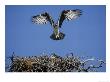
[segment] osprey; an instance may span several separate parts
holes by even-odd
[[[57,22],[55,23],[50,15],[46,12],[39,15],[37,15],[32,17],[32,22],[35,24],[47,24],[47,22],[51,22],[50,23],[53,28],[53,33],[50,37],[51,39],[56,40],[62,40],[65,36],[65,34],[59,31],[59,28],[61,28],[63,22],[66,18],[69,22],[69,20],[75,19],[81,16],[79,15],[82,15],[82,11],[78,9],[74,9],[76,10],[64,10],[62,11],[60,16]]]

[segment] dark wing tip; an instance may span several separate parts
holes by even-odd
[[[38,16],[32,16],[32,18],[36,18]]]
[[[40,15],[45,16],[50,15],[46,12],[45,12],[42,14]]]

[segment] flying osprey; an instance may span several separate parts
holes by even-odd
[[[69,22],[69,20],[75,19],[81,16],[79,15],[82,15],[82,11],[78,9],[74,10],[64,10],[62,11],[60,16],[57,22],[58,23],[55,23],[50,15],[46,12],[39,15],[33,16],[32,18],[32,22],[35,24],[47,24],[47,22],[51,22],[50,23],[53,28],[53,33],[50,37],[51,39],[56,40],[62,40],[65,36],[65,34],[59,31],[59,28],[61,28],[63,22],[66,18]]]

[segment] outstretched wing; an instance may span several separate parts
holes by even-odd
[[[78,9],[74,10],[63,10],[58,21],[59,26],[61,29],[61,26],[64,20],[67,19],[68,21],[74,19],[78,18],[78,16],[79,18],[81,14],[82,16],[82,11]]]
[[[54,22],[51,16],[49,16],[49,15],[46,11],[45,13],[38,15],[32,17],[32,22],[36,24],[47,24],[48,20],[53,27]]]

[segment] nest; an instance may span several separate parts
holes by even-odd
[[[97,70],[98,69],[104,65],[102,64],[104,64],[106,63],[102,60],[99,61],[98,59],[97,63],[99,64],[93,64],[93,62],[96,63],[93,59],[90,59],[82,60],[77,57],[74,56],[73,53],[71,53],[67,56],[66,57],[62,57],[54,53],[53,52],[50,56],[46,55],[38,56],[33,56],[25,57],[15,56],[15,55],[11,57],[10,58],[11,61],[6,70],[9,72],[96,72]],[[8,62],[9,64],[9,61]]]
[[[80,64],[80,60],[75,57],[66,58],[66,57],[64,58],[57,55],[56,56],[52,55],[50,56],[44,55],[46,56],[40,56],[24,57],[15,56],[11,59],[13,59],[12,63],[11,63],[9,68],[9,72],[71,72],[78,69],[81,63]]]
[[[51,39],[56,40],[60,40],[64,39],[65,35],[64,33],[60,32],[59,35],[60,36],[56,38],[55,34],[53,33],[50,37]]]

